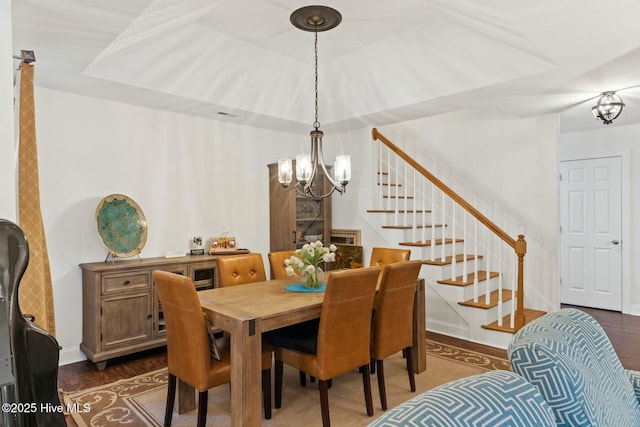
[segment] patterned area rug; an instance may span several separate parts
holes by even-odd
[[[69,411],[74,423],[80,427],[92,427],[122,425],[137,427],[161,427],[164,415],[167,381],[166,368],[157,371],[105,385],[75,392],[63,392],[64,404]],[[494,369],[509,369],[508,361],[498,358],[433,341],[427,339],[427,371],[415,376],[418,393],[449,381]],[[299,387],[298,372],[285,366],[282,409],[274,410],[272,420],[263,420],[262,426],[284,426],[299,425],[302,418],[305,426],[321,426],[317,383],[313,383],[304,388]],[[329,394],[331,419],[335,426],[364,426],[374,419],[365,415],[361,376],[355,372],[354,375],[346,374],[335,379]],[[390,409],[414,396],[409,390],[405,362],[399,354],[385,360],[385,371],[388,402]],[[229,387],[221,386],[209,391],[207,425],[225,426],[230,424],[230,410]],[[192,426],[196,424],[197,410],[182,414],[174,413],[172,427]],[[375,411],[374,418],[381,415],[376,379],[372,375],[372,389]]]

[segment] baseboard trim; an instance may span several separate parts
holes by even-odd
[[[61,350],[59,356],[59,366],[61,366],[69,364],[83,361],[87,359],[86,355],[81,351],[78,346],[74,348]]]

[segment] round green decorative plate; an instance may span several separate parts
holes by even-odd
[[[112,194],[102,199],[96,209],[95,217],[98,234],[102,243],[105,246],[112,256],[123,257],[131,257],[140,253],[146,242],[147,236],[147,224],[145,216],[137,203],[127,196],[120,194]]]

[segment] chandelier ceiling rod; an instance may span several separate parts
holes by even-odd
[[[350,156],[346,155],[337,156],[334,167],[335,177],[331,176],[324,163],[322,143],[323,132],[319,129],[320,125],[318,117],[318,32],[329,30],[336,27],[341,22],[342,18],[339,12],[326,6],[307,6],[294,11],[290,17],[291,23],[299,29],[314,33],[314,69],[315,97],[314,101],[315,113],[313,125],[314,129],[310,132],[311,142],[311,150],[310,155],[301,154],[296,157],[296,176],[298,183],[295,187],[298,192],[304,196],[316,200],[320,200],[329,196],[334,192],[344,193],[351,174],[350,163]],[[291,159],[280,159],[278,163],[278,180],[284,187],[288,187],[292,180],[293,171]],[[316,194],[314,187],[314,181],[318,174],[318,166],[322,170],[324,177],[331,183],[331,188],[324,194]]]

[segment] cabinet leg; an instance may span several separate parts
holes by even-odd
[[[94,362],[94,364],[97,370],[100,371],[104,370],[106,366],[107,362],[108,361],[102,361],[100,362]]]

